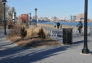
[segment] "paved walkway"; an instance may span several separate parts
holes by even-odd
[[[0,63],[92,63],[92,36],[89,36],[88,39],[88,45],[91,53],[87,55],[81,54],[81,53],[83,46],[83,36],[79,36],[74,38],[73,36],[73,44],[71,45],[67,45],[53,46],[44,46],[37,48],[30,48],[16,47],[18,46],[14,47],[8,48],[0,50]],[[7,44],[7,42],[3,40],[5,40],[5,38],[1,40],[0,43],[4,42],[6,42],[2,45]],[[1,43],[0,45],[1,47]]]
[[[3,29],[0,29],[0,50],[11,48],[17,46],[17,45],[6,39],[6,37],[3,32]],[[10,30],[7,30],[7,34],[8,32]]]

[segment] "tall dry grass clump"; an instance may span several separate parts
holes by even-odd
[[[40,27],[31,27],[27,29],[27,37],[37,37],[38,35],[38,34]]]

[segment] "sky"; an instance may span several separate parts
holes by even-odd
[[[66,17],[67,15],[67,17],[75,15],[82,13],[84,13],[84,1],[86,0],[7,0],[7,4],[11,7],[15,7],[17,14],[18,17],[20,14],[27,14],[25,13],[29,14],[30,12],[34,17],[35,12],[34,14],[35,11],[34,10],[36,7],[38,10],[38,16],[43,17],[51,17],[55,16],[60,17]],[[91,5],[92,7],[91,1],[92,3],[92,0],[89,0],[88,15],[89,18],[92,18],[92,14],[91,13],[92,9]]]

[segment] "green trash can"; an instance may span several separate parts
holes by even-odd
[[[63,44],[72,44],[72,28],[63,28]]]

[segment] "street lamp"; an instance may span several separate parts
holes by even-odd
[[[12,19],[15,24],[16,14],[15,9],[16,8],[12,7]]]
[[[37,27],[37,10],[39,9],[35,8],[35,15],[36,25]]]
[[[32,16],[31,18],[31,13],[29,13],[29,23],[31,26],[31,22]]]
[[[84,48],[82,49],[82,53],[87,54],[89,53],[89,51],[87,43],[88,42],[87,39],[87,25],[88,27],[87,23],[88,13],[88,0],[85,0],[85,4],[84,15]]]
[[[16,12],[13,12],[13,15],[12,19],[15,24],[16,18]]]
[[[6,3],[7,1],[6,0],[2,0],[2,2],[4,6],[4,22],[3,20],[4,24],[4,34],[6,35],[7,34],[6,29],[6,10],[5,6],[6,8]]]

